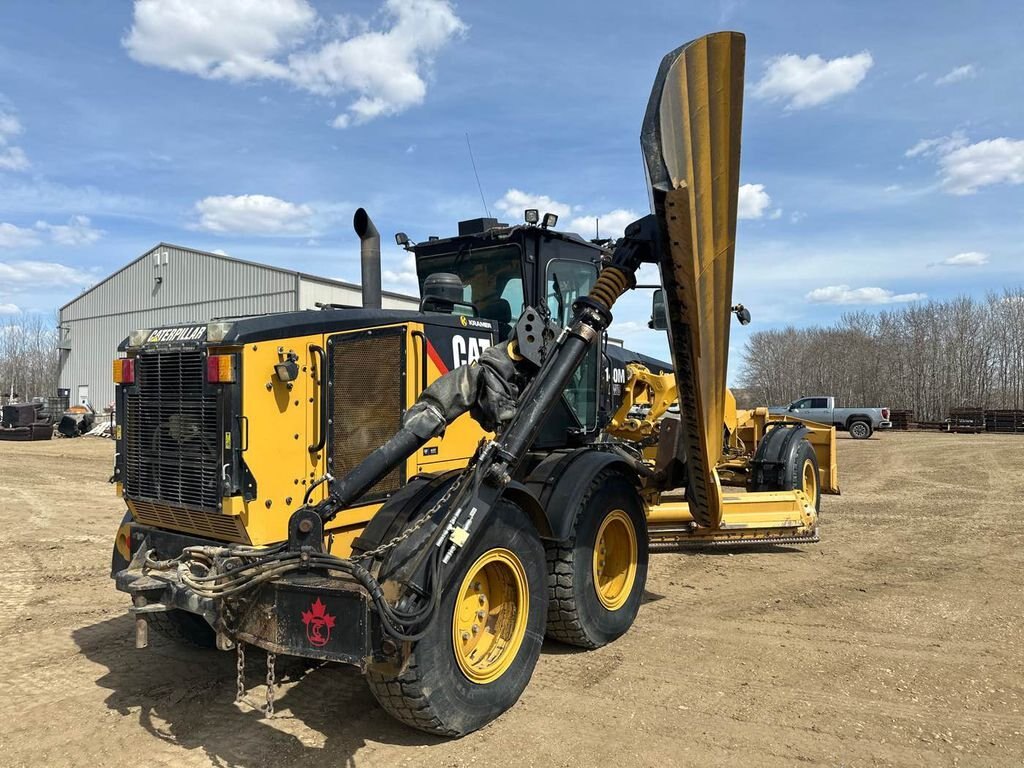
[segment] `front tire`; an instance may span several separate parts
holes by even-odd
[[[547,633],[550,638],[583,648],[594,649],[614,641],[631,628],[639,609],[646,582],[648,563],[648,535],[643,505],[633,485],[624,475],[614,470],[605,470],[597,474],[578,508],[569,542],[550,544],[547,549],[549,598]]]
[[[371,691],[385,710],[401,722],[428,733],[459,737],[483,727],[514,705],[527,686],[540,653],[547,610],[546,571],[543,546],[536,530],[516,504],[502,499],[495,508],[487,525],[470,539],[470,548],[457,572],[453,573],[426,634],[416,643],[405,669],[399,673],[372,669],[366,674]]]

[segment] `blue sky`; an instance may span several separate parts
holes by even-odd
[[[588,228],[599,215],[609,235],[648,206],[637,136],[655,70],[663,53],[700,34],[726,28],[746,32],[748,45],[741,200],[735,298],[751,307],[755,324],[734,333],[734,364],[746,333],[759,328],[829,322],[848,310],[885,308],[916,300],[984,292],[1024,284],[1024,60],[1019,41],[1024,9],[1017,1],[973,4],[946,2],[756,2],[518,3],[421,0],[334,2],[323,0],[144,0],[134,3],[6,3],[0,11],[0,313],[48,312],[161,240],[350,280],[358,280],[358,246],[349,224],[354,207],[366,205],[385,236],[386,288],[412,290],[406,254],[390,244],[390,234],[403,229],[414,239],[453,233],[457,219],[483,215],[464,136],[471,135],[487,206],[506,220],[517,220],[526,203],[560,212],[562,226]],[[615,332],[636,348],[661,355],[664,342],[645,327],[650,298],[637,294],[618,307]]]

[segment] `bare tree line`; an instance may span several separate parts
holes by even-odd
[[[990,294],[983,300],[963,296],[947,301],[932,301],[877,313],[857,312],[845,314],[833,326],[755,332],[745,345],[740,383],[753,403],[781,405],[812,394],[833,394],[842,405],[884,406],[912,410],[917,421],[937,421],[945,418],[951,409],[966,407],[1024,409],[1024,287]]]
[[[26,313],[7,318],[0,326],[0,400],[6,401],[13,393],[18,400],[27,401],[36,396],[55,396],[58,379],[57,333],[53,318],[42,314]]]

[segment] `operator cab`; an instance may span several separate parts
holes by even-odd
[[[525,307],[530,306],[548,314],[562,327],[572,318],[572,304],[577,299],[588,294],[596,281],[606,251],[599,245],[585,241],[579,235],[553,230],[558,218],[548,213],[541,224],[536,211],[528,211],[525,224],[510,226],[490,217],[459,222],[459,236],[433,239],[413,245],[404,235],[396,236],[397,243],[414,253],[424,311],[442,311],[476,316],[497,322],[499,341],[507,340]],[[564,399],[567,411],[549,436],[564,443],[566,430],[580,437],[596,433],[600,427],[598,414],[601,350],[595,346],[577,370],[566,389]],[[461,296],[456,295],[461,285]]]

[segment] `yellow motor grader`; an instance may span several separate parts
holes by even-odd
[[[486,724],[514,704],[531,678],[545,636],[591,649],[615,640],[631,627],[642,600],[650,551],[705,543],[815,543],[820,490],[835,485],[831,448],[819,463],[814,429],[801,424],[740,423],[725,385],[730,322],[732,293],[745,38],[729,31],[700,38],[666,55],[658,72],[640,134],[653,211],[630,225],[612,248],[555,230],[553,218],[528,211],[526,224],[509,227],[485,219],[461,224],[459,236],[404,245],[415,253],[423,298],[421,312],[382,310],[370,279],[362,308],[335,307],[140,331],[127,338],[114,365],[118,417],[115,480],[128,509],[115,541],[111,575],[132,600],[137,646],[145,648],[150,627],[183,640],[242,653],[247,644],[266,650],[271,674],[277,653],[350,664],[362,670],[381,706],[405,724],[433,733],[460,736]],[[677,409],[639,437],[611,424],[626,377],[612,366],[606,335],[614,306],[645,262],[660,266]],[[379,235],[362,209],[355,222],[371,272],[379,267]],[[747,488],[730,487],[741,471]]]

